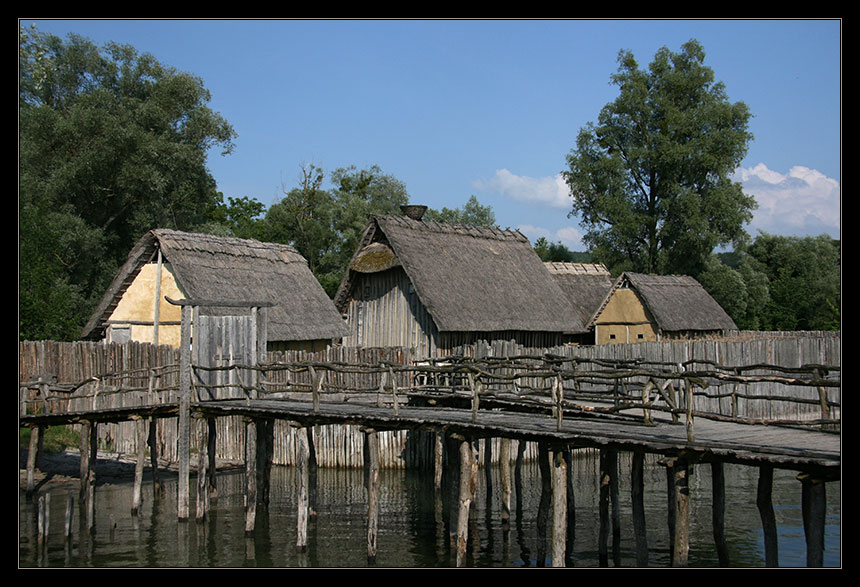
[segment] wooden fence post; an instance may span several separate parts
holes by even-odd
[[[191,318],[192,306],[183,305],[181,313],[180,372],[179,415],[177,447],[179,464],[178,485],[177,513],[180,521],[187,520],[189,515],[190,445],[190,426],[191,378]]]
[[[368,512],[367,517],[367,558],[369,563],[375,563],[377,554],[377,545],[379,502],[379,453],[378,432],[368,428],[365,432],[366,453],[368,458],[367,485]]]

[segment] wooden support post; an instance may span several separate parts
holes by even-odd
[[[160,494],[162,487],[160,481],[158,467],[158,461],[157,418],[150,418],[147,442],[148,447],[149,445],[153,485],[153,492],[156,497]]]
[[[459,444],[460,466],[459,499],[459,505],[457,523],[457,548],[456,563],[457,567],[465,567],[468,538],[468,528],[470,507],[477,484],[477,462],[469,439],[463,438]]]
[[[309,454],[307,428],[301,427],[296,430],[297,452],[297,482],[298,486],[297,513],[297,535],[296,548],[298,552],[305,552],[308,546],[307,535],[307,531],[309,511]]]
[[[193,308],[187,305],[182,305],[181,325],[179,393],[178,435],[177,448],[179,464],[178,481],[177,514],[180,521],[188,520],[189,515],[190,446],[191,424],[190,420],[191,382],[192,375],[191,364],[191,316]]]
[[[367,519],[367,556],[369,564],[375,563],[377,554],[377,545],[379,502],[379,447],[377,431],[369,429],[365,431],[366,454],[368,458],[367,487],[368,510]]]
[[[196,508],[196,518],[198,522],[203,521],[208,514],[210,502],[209,501],[210,494],[208,477],[210,473],[209,468],[209,456],[208,452],[209,448],[208,433],[209,429],[208,420],[199,417],[196,421],[198,456],[198,476]]]
[[[778,567],[778,540],[775,516],[772,501],[773,469],[772,465],[764,464],[759,467],[759,476],[756,501],[762,522],[764,536],[765,554],[765,566],[770,567]]]
[[[567,519],[566,524],[567,528],[566,549],[566,565],[573,566],[574,562],[573,555],[574,551],[576,520],[575,497],[575,484],[574,482],[575,470],[573,466],[573,457],[572,450],[569,445],[564,452],[564,457],[567,464]]]
[[[142,486],[145,463],[146,441],[146,421],[140,417],[136,417],[134,420],[136,435],[136,443],[137,455],[135,467],[131,513],[134,517],[138,515],[142,502]]]
[[[673,567],[686,567],[688,563],[690,532],[690,523],[689,464],[684,458],[678,458],[672,467],[673,475],[674,513]]]
[[[669,544],[670,566],[675,567],[675,552],[674,548],[675,538],[675,526],[676,510],[675,499],[674,476],[674,460],[670,459],[663,462],[666,468],[667,509],[667,522],[669,538]]]
[[[725,483],[724,466],[722,462],[718,461],[711,462],[712,480],[712,523],[714,539],[719,561],[721,567],[728,567],[730,563],[727,543],[725,533]]]
[[[610,528],[610,502],[611,504],[611,524],[613,551],[613,561],[616,566],[620,566],[620,507],[618,499],[618,478],[617,449],[611,447],[600,450],[600,491],[599,504],[600,522],[599,537],[600,543],[598,548],[599,554],[599,565],[608,566],[607,542]]]
[[[564,567],[566,562],[567,518],[567,464],[564,458],[564,447],[555,447],[551,453],[551,466],[553,519],[552,530],[552,567]]]
[[[807,567],[823,567],[826,512],[826,486],[824,480],[816,478],[809,474],[804,473],[798,476],[802,486],[802,514],[807,550]]]
[[[440,491],[442,486],[444,443],[444,432],[440,429],[436,429],[434,432],[434,488],[436,491]]]
[[[258,465],[258,482],[259,486],[258,495],[258,502],[267,506],[270,500],[271,480],[271,474],[274,457],[274,420],[268,419],[258,421],[258,452],[259,456]]]
[[[82,521],[86,524],[87,532],[92,532],[94,528],[95,474],[95,463],[97,456],[97,426],[94,422],[84,421],[82,425],[80,444],[81,461],[80,466],[80,502],[82,510]]]
[[[208,432],[207,437],[207,454],[209,461],[208,467],[209,473],[209,481],[208,486],[209,490],[212,494],[216,494],[217,488],[216,474],[217,468],[216,452],[217,432],[217,427],[215,418],[209,418],[207,421]]]
[[[43,426],[36,426],[31,429],[27,461],[27,483],[26,492],[28,497],[32,496],[35,489],[35,470],[37,467],[38,460],[41,450],[43,435]]]
[[[550,511],[552,507],[552,473],[550,461],[551,457],[549,447],[546,442],[540,441],[538,445],[538,455],[541,484],[541,490],[537,516],[537,533],[536,566],[541,567],[545,566],[548,553],[547,544],[547,534],[550,517]]]
[[[631,495],[633,524],[636,548],[636,562],[638,567],[647,567],[649,559],[644,504],[644,469],[645,453],[641,451],[634,451],[632,456],[631,479]]]
[[[257,499],[257,428],[256,424],[253,420],[247,419],[245,427],[245,535],[252,534],[255,528]]]
[[[511,470],[511,438],[500,438],[500,450],[499,461],[501,485],[502,485],[501,502],[501,517],[503,525],[508,525],[510,520],[512,487]]]

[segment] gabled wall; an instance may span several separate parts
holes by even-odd
[[[656,325],[648,314],[643,303],[634,290],[630,289],[618,288],[612,294],[609,300],[594,322],[595,326],[595,344],[602,344],[646,342],[659,340],[658,330]]]
[[[157,287],[157,263],[148,263],[142,267],[109,318],[110,323],[105,332],[107,342],[153,342],[155,305],[154,304]],[[169,264],[162,264],[162,276],[159,309],[159,343],[175,347],[179,346],[180,334],[181,308],[168,303],[164,298],[181,299],[185,297],[179,288]]]

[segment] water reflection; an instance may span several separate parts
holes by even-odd
[[[268,504],[258,506],[255,533],[246,537],[244,529],[243,474],[219,473],[217,494],[212,496],[211,511],[205,521],[176,522],[176,480],[163,480],[165,490],[155,499],[150,485],[144,487],[144,502],[139,516],[131,516],[132,483],[99,485],[96,492],[96,525],[91,535],[75,524],[70,541],[64,538],[63,526],[68,488],[53,490],[50,505],[50,533],[44,545],[37,538],[37,507],[19,493],[19,566],[32,567],[367,567],[366,495],[362,470],[318,469],[308,532],[308,548],[304,553],[296,551],[296,481],[294,468],[274,467]],[[456,554],[452,539],[457,521],[448,519],[449,493],[433,491],[432,475],[411,471],[380,471],[379,517],[377,567],[454,567]],[[549,545],[537,530],[542,488],[537,464],[525,463],[515,483],[510,524],[502,524],[499,469],[480,470],[477,496],[471,511],[467,565],[478,567],[520,567],[549,566]],[[726,465],[726,533],[731,564],[736,567],[764,567],[763,533],[755,501],[757,469]],[[574,459],[573,489],[576,505],[569,566],[596,567],[600,562],[597,458],[591,455]],[[778,527],[780,566],[805,566],[806,553],[800,506],[801,486],[791,471],[775,471],[773,498]],[[671,565],[667,516],[665,468],[649,459],[645,471],[645,510],[650,567],[665,567]],[[694,466],[690,484],[691,506],[690,567],[718,567],[711,526],[710,466]],[[619,487],[620,537],[616,566],[636,566],[629,474],[622,474]],[[824,566],[841,566],[840,483],[827,483],[827,515]],[[620,470],[629,473],[629,460],[622,454]]]

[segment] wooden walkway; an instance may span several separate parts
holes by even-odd
[[[192,383],[190,362],[180,369],[189,374],[170,400],[149,406],[138,389],[134,406],[98,408],[93,396],[90,408],[52,409],[48,399],[32,401],[19,417],[20,425],[39,430],[50,425],[82,424],[81,504],[93,508],[95,427],[104,422],[138,421],[137,495],[144,468],[145,422],[177,417],[179,433],[178,518],[190,518],[190,454],[197,451],[197,518],[205,517],[208,507],[207,479],[211,479],[213,458],[212,423],[220,417],[239,417],[245,422],[246,532],[253,532],[257,501],[266,493],[267,446],[273,442],[271,421],[283,420],[304,434],[298,464],[300,480],[297,547],[306,547],[308,456],[306,429],[319,425],[354,425],[364,430],[368,472],[368,560],[374,559],[378,500],[378,432],[388,430],[431,430],[446,448],[450,478],[458,479],[456,511],[458,565],[465,557],[468,515],[477,467],[472,442],[479,438],[531,441],[539,444],[545,487],[552,487],[552,564],[563,564],[567,518],[565,453],[578,448],[595,448],[601,452],[601,485],[607,488],[601,516],[608,516],[611,487],[617,488],[617,453],[633,452],[634,524],[637,535],[644,534],[644,517],[637,520],[637,502],[641,513],[641,467],[643,454],[662,455],[672,481],[667,493],[674,521],[673,562],[685,565],[689,534],[689,465],[706,462],[720,472],[723,463],[737,463],[760,468],[758,504],[762,517],[768,566],[775,565],[776,530],[769,490],[774,467],[798,471],[803,490],[804,520],[810,567],[820,564],[823,548],[825,483],[841,479],[841,434],[825,430],[839,426],[840,419],[831,417],[831,407],[842,408],[827,398],[826,388],[840,387],[839,381],[823,378],[820,365],[804,370],[806,379],[778,375],[742,374],[741,370],[681,371],[667,368],[647,369],[640,365],[605,365],[603,370],[562,369],[558,362],[525,365],[505,360],[500,363],[454,361],[445,367],[409,365],[341,365],[297,364],[276,366],[293,374],[286,385],[278,387],[261,374],[274,366],[229,366],[226,370],[243,370],[245,383],[205,388]],[[707,388],[707,380],[734,382],[736,387],[761,380],[818,389],[819,398],[801,400],[821,409],[820,418],[786,424],[695,411],[694,387]],[[354,391],[335,385],[350,373],[371,382]],[[725,503],[724,488],[714,486],[715,521]],[[441,478],[442,459],[437,456],[435,479]],[[224,399],[205,399],[220,394]]]

